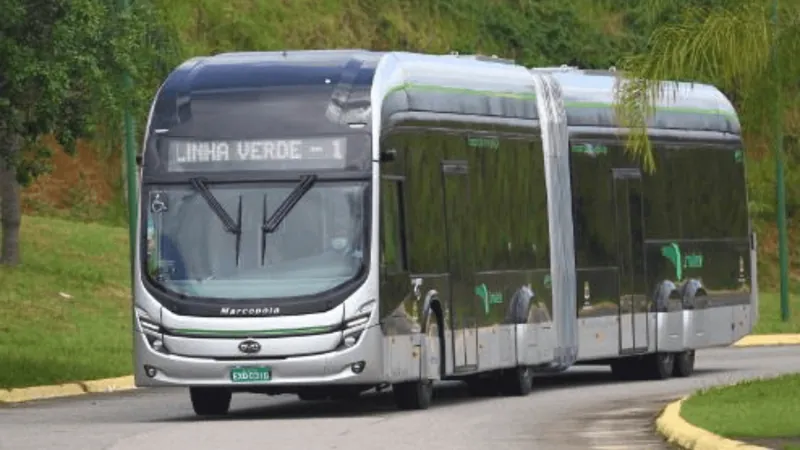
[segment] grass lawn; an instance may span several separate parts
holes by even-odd
[[[800,333],[800,295],[796,292],[790,292],[789,299],[791,319],[787,322],[782,322],[780,311],[780,295],[772,292],[766,293],[762,291],[759,296],[759,306],[760,312],[759,321],[755,327],[754,334],[770,334],[793,333]]]
[[[782,450],[800,450],[800,374],[790,374],[775,379],[746,381],[734,386],[712,388],[701,392],[692,397],[684,403],[681,409],[681,416],[692,424],[729,438],[742,440],[756,444]]]
[[[21,239],[22,264],[16,268],[0,267],[0,375],[0,388],[17,387],[127,375],[132,371],[128,248],[127,229],[48,218],[24,216]]]

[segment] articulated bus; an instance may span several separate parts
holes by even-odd
[[[229,53],[188,60],[173,71],[157,91],[149,115],[141,156],[138,241],[134,260],[134,356],[137,387],[185,386],[197,415],[227,414],[233,393],[296,394],[303,400],[346,399],[390,387],[400,409],[425,409],[431,404],[433,384],[439,380],[461,380],[474,395],[527,395],[539,374],[560,372],[578,364],[607,365],[621,379],[661,379],[692,374],[697,349],[728,345],[750,333],[757,318],[756,243],[749,221],[742,139],[736,112],[724,95],[712,86],[681,83],[661,102],[649,126],[656,170],[649,171],[625,149],[626,130],[613,120],[614,73],[564,68],[528,68],[511,61],[474,56],[340,50]]]

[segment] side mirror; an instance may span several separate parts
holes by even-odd
[[[381,150],[380,155],[380,162],[390,162],[395,161],[397,153],[398,152],[394,149],[389,149],[385,150]]]
[[[143,155],[141,154],[137,154],[135,157],[135,161],[137,166],[141,167],[143,162]]]

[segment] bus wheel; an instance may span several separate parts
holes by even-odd
[[[232,394],[229,390],[222,388],[198,387],[190,387],[190,397],[194,412],[200,416],[225,415],[229,410]]]
[[[393,384],[392,389],[395,402],[398,407],[403,410],[422,409],[426,409],[430,406],[433,394],[433,379],[420,379],[415,381]],[[437,371],[441,373],[442,354],[443,342],[439,328],[439,319],[436,313],[431,311],[427,318],[426,329],[427,329],[425,342],[423,342],[429,352],[433,352],[429,356],[438,363]]]
[[[663,380],[668,378],[672,375],[675,365],[675,355],[672,353],[660,352],[652,354],[646,356],[644,361],[647,378],[655,380]]]
[[[688,377],[694,372],[695,360],[695,350],[686,350],[675,355],[674,362],[674,366],[672,374],[677,377]]]
[[[398,408],[403,410],[426,409],[430,406],[433,392],[433,380],[417,380],[417,381],[398,383],[393,385],[394,400]]]
[[[528,395],[531,392],[533,383],[533,369],[528,366],[517,366],[516,368],[505,370],[501,376],[500,384],[501,390],[505,395],[522,396]]]

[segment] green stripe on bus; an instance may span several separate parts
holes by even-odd
[[[716,109],[708,109],[688,107],[670,106],[655,106],[656,111],[694,114],[711,115],[720,115],[732,118],[737,118],[736,114],[732,112]],[[585,109],[597,108],[608,109],[612,108],[614,104],[603,102],[574,102],[568,101],[564,103],[566,108]]]
[[[432,92],[453,93],[471,95],[480,95],[484,96],[536,100],[536,94],[532,92],[529,93],[523,92],[493,91],[487,90],[479,90],[466,88],[450,87],[427,84],[422,84],[407,82],[394,87],[387,92],[386,96],[398,91],[409,89],[423,90]]]
[[[283,329],[259,330],[214,330],[192,329],[173,329],[168,331],[177,334],[211,336],[240,336],[244,337],[259,336],[278,336],[293,335],[316,334],[334,330],[336,327],[307,327],[305,328]]]

